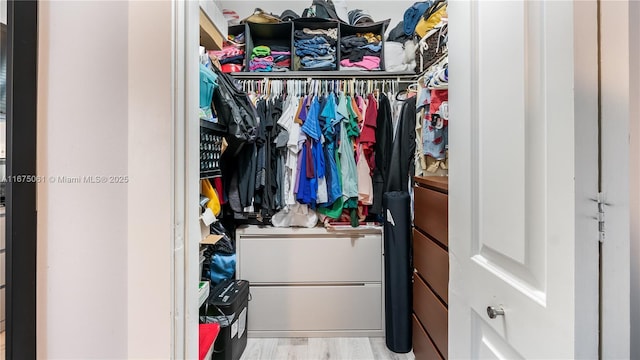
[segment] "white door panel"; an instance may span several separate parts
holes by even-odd
[[[488,326],[482,318],[485,315],[472,312],[472,320],[473,328],[472,330],[474,342],[473,346],[474,352],[478,354],[478,358],[483,359],[510,360],[515,360],[524,359],[522,355],[517,352],[505,339],[504,336],[499,334],[492,328]]]
[[[597,111],[578,119],[583,99],[593,88],[576,89],[579,58],[574,57],[578,47],[574,34],[574,13],[578,9],[572,2],[514,1],[460,1],[449,4],[450,32],[450,161],[450,302],[449,353],[452,358],[540,358],[569,359],[576,355],[576,328],[580,323],[576,296],[584,294],[591,306],[579,308],[597,311],[597,292],[582,293],[581,281],[591,282],[588,289],[597,289],[597,278],[593,272],[577,273],[576,252],[585,247],[597,251],[596,205],[583,200],[585,193],[578,188],[587,177],[593,197],[597,189],[597,124]],[[491,320],[486,313],[487,306],[503,307],[506,315]],[[590,136],[591,144],[575,137]],[[582,151],[578,145],[591,147],[589,151]],[[592,326],[591,332],[597,333],[597,326]],[[592,156],[592,162],[581,160]],[[592,264],[597,269],[597,256]]]

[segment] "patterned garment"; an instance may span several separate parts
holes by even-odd
[[[425,155],[428,155],[438,160],[442,160],[446,158],[446,148],[448,141],[448,105],[448,90],[431,90],[431,101],[429,107],[429,111],[425,113],[424,120],[425,124],[423,128],[423,150]]]

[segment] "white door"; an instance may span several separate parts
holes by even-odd
[[[449,358],[542,359],[598,358],[598,237],[596,196],[598,171],[597,24],[596,1],[451,1],[449,7],[450,33],[450,174],[449,195],[450,255]],[[505,314],[490,318],[487,310],[489,306]]]

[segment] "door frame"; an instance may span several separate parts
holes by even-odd
[[[176,129],[181,128],[180,132],[176,133],[176,143],[174,148],[176,176],[174,213],[178,222],[183,220],[184,252],[176,252],[173,262],[175,314],[183,314],[174,317],[174,338],[173,355],[178,358],[196,353],[198,333],[197,328],[197,286],[193,286],[193,275],[197,273],[198,263],[197,253],[199,238],[199,226],[197,222],[197,209],[192,209],[192,202],[188,201],[198,190],[193,180],[197,175],[197,169],[192,164],[197,164],[198,153],[193,144],[198,141],[198,129],[195,121],[176,121]],[[608,206],[607,239],[603,244],[602,260],[605,265],[602,274],[602,292],[601,307],[607,309],[601,313],[601,358],[629,358],[630,339],[629,335],[630,299],[629,273],[630,263],[629,205],[627,200],[626,204],[614,204],[619,215],[620,222],[611,221],[614,206]],[[190,65],[195,60],[190,50],[198,47],[197,33],[199,5],[197,1],[175,2],[173,21],[174,48],[173,53],[174,109],[175,119],[189,119],[193,114],[186,105],[196,104],[198,95],[196,76]],[[629,59],[630,18],[624,19],[617,16],[621,13],[629,13],[630,0],[615,1],[600,1],[600,43],[607,43],[611,46],[601,54],[602,65],[615,64],[618,59]],[[617,119],[632,120],[629,110],[630,105],[629,88],[629,65],[610,73],[604,71],[600,79],[602,89],[626,89],[621,97],[607,96],[608,92],[604,90],[601,102],[603,108],[602,121],[606,124]],[[628,142],[607,140],[609,135],[604,135],[603,141],[611,141],[611,148],[602,155],[608,162],[610,157],[622,168],[614,174],[626,180],[626,186],[616,186],[611,182],[606,192],[607,199],[628,199],[630,194],[629,187],[629,159],[630,150]],[[612,128],[617,130],[610,136],[619,136],[621,132],[629,132],[629,121],[615,122]],[[628,10],[623,12],[609,11],[617,6],[626,6]],[[184,212],[179,209],[184,204]]]
[[[630,319],[630,339],[640,339],[640,292],[640,65],[640,21],[640,2],[633,1],[630,3],[629,22],[631,27],[630,34],[630,64],[632,64],[630,77],[631,81],[630,101],[631,105],[630,112],[631,122],[630,126],[631,138],[630,144],[631,164],[630,174],[631,196],[630,212],[631,218],[631,295],[630,302],[636,306],[632,308]],[[640,358],[640,342],[631,343],[630,358],[636,359]]]
[[[630,331],[631,323],[631,261],[630,257],[631,241],[631,219],[630,206],[631,186],[638,187],[637,183],[631,183],[631,160],[635,158],[637,163],[638,154],[631,152],[630,139],[632,124],[637,128],[639,120],[632,112],[632,92],[631,67],[638,64],[631,61],[632,31],[633,22],[632,1],[626,0],[609,1],[599,0],[600,62],[599,80],[600,86],[600,190],[604,195],[604,239],[601,245],[600,300],[600,356],[604,359],[622,359],[631,357],[630,351],[631,341]]]
[[[6,318],[6,359],[36,359],[36,250],[37,230],[36,189],[37,181],[8,181],[6,185]],[[38,17],[38,1],[17,1],[9,0],[7,4],[8,51],[7,74],[7,152],[7,177],[21,175],[36,175],[36,140]]]
[[[199,1],[174,1],[172,7],[172,36],[173,56],[172,60],[174,151],[174,223],[176,228],[174,257],[172,264],[174,299],[173,337],[172,356],[176,359],[197,358],[199,333],[198,283],[199,255],[199,246],[201,238],[199,206],[198,202],[200,191],[199,174],[199,153],[200,133],[198,109],[199,105],[199,5]]]

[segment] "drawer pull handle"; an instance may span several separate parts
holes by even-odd
[[[505,314],[504,310],[502,307],[498,307],[488,306],[487,309],[487,313],[490,319],[494,319],[498,316],[504,316]]]

